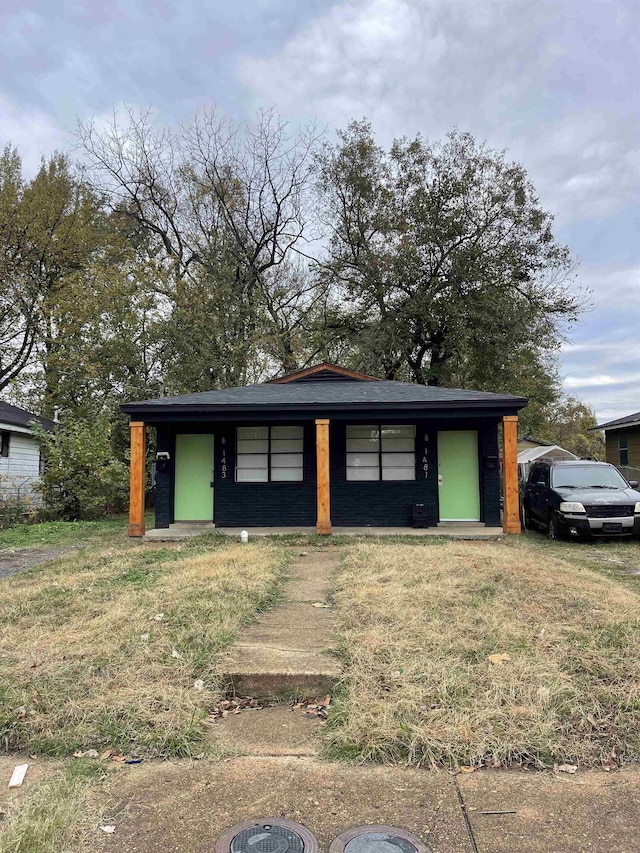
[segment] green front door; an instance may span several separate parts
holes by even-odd
[[[188,434],[177,434],[176,438],[175,455],[175,498],[174,515],[175,521],[213,521],[213,490],[212,486],[214,463],[214,435]]]
[[[478,440],[477,431],[438,431],[438,472],[439,494],[439,521],[479,521],[480,515]]]

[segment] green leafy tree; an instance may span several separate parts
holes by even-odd
[[[112,445],[112,428],[107,418],[103,417],[89,421],[69,419],[54,432],[39,431],[39,437],[45,460],[45,466],[40,485],[46,511],[54,517],[66,520],[95,519],[108,514],[125,511],[128,499],[128,469],[126,464],[115,456]]]
[[[605,448],[602,432],[590,430],[597,425],[597,419],[593,408],[578,398],[572,396],[568,396],[559,400],[548,408],[546,421],[534,436],[557,444],[580,457],[589,458],[603,459]]]
[[[425,384],[448,384],[463,377],[469,387],[482,387],[489,378],[528,352],[541,365],[544,355],[556,349],[567,325],[577,317],[581,303],[567,283],[572,264],[567,249],[553,238],[551,215],[542,208],[523,167],[456,130],[440,143],[429,144],[420,138],[396,140],[388,153],[376,145],[369,123],[352,122],[335,145],[326,145],[319,161],[324,216],[330,235],[328,258],[320,267],[320,274],[341,292],[345,305],[343,319],[352,341],[353,356],[360,366],[386,378],[402,378]]]

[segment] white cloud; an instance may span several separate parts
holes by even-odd
[[[588,389],[602,387],[608,388],[618,385],[630,385],[636,383],[640,389],[640,372],[629,374],[605,375],[607,374],[577,377],[579,376],[566,376],[563,383],[565,388],[569,390],[573,390]]]
[[[50,155],[55,149],[67,149],[71,140],[71,135],[58,126],[50,117],[40,111],[26,111],[0,95],[0,145],[3,147],[8,144],[18,148],[22,158],[25,174],[30,177],[37,172],[42,157]]]

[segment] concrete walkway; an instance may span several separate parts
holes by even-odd
[[[292,696],[317,697],[331,692],[334,681],[340,674],[339,661],[330,653],[335,644],[335,617],[326,599],[331,575],[339,564],[340,552],[310,549],[298,556],[288,569],[289,581],[285,589],[286,599],[282,604],[259,616],[255,622],[246,629],[222,660],[222,672],[231,689],[238,695],[262,698],[279,698]]]

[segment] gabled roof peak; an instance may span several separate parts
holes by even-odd
[[[327,362],[322,363],[270,380],[269,384],[280,384],[296,382],[313,381],[364,381],[368,382],[373,381],[381,381],[376,377],[362,373]]]

